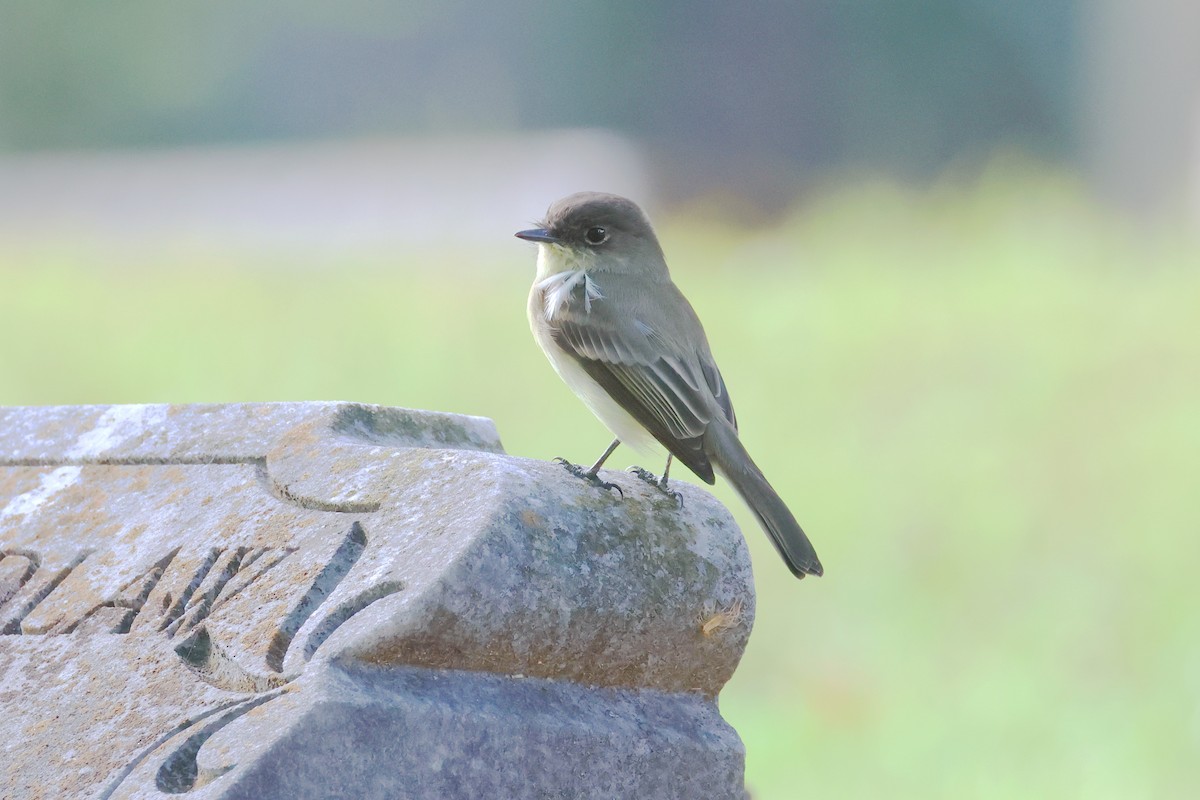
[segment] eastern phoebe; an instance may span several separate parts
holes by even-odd
[[[516,237],[538,243],[537,274],[528,300],[528,316],[534,337],[560,376],[617,438],[588,470],[562,461],[570,472],[606,488],[617,488],[597,477],[602,464],[622,441],[645,453],[659,443],[669,452],[661,481],[641,469],[637,474],[669,494],[667,479],[672,457],[677,458],[709,485],[715,483],[714,469],[728,480],[751,509],[796,577],[824,572],[809,539],[742,446],[731,401],[697,315],[670,278],[663,253],[645,213],[631,200],[609,194],[580,192],[552,204],[541,227],[516,233]]]

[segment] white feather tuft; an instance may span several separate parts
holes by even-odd
[[[584,296],[585,313],[590,313],[592,301],[603,299],[603,295],[597,283],[590,278],[586,273],[583,273],[584,285],[585,289]]]
[[[604,298],[599,286],[583,270],[576,270],[556,273],[538,282],[535,286],[542,292],[545,318],[549,322],[565,307],[570,303],[573,290],[582,283],[584,289],[583,298],[585,312],[590,314],[592,301]]]

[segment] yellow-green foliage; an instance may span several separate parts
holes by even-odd
[[[1004,178],[997,173],[968,188],[941,186],[921,191],[867,184],[825,193],[766,230],[711,223],[700,211],[660,221],[660,231],[677,281],[700,312],[726,376],[749,449],[808,530],[828,571],[825,578],[795,582],[727,489],[716,491],[737,513],[753,549],[760,595],[755,633],[741,669],[722,697],[722,709],[747,741],[749,782],[757,798],[1184,797],[1200,784],[1200,246],[1181,237],[1135,230],[1087,204],[1071,183],[1051,176]],[[454,243],[424,252],[312,254],[156,246],[133,251],[62,243],[0,248],[0,404],[349,399],[490,416],[512,454],[590,461],[609,438],[557,380],[530,339],[524,319],[525,290],[533,271],[533,248],[508,239],[444,260]]]

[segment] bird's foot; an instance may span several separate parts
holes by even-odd
[[[560,457],[556,457],[553,462],[561,464],[567,472],[592,484],[592,485],[605,490],[616,490],[623,499],[623,492],[619,486],[614,483],[603,481],[597,474],[579,465],[573,464]]]
[[[632,466],[626,470],[644,482],[656,488],[660,492],[674,501],[681,510],[683,507],[683,497],[680,492],[669,489],[666,478],[660,478],[654,474],[643,468],[636,466]]]

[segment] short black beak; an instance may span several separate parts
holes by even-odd
[[[547,229],[541,228],[520,231],[515,234],[516,237],[527,241],[543,243],[559,243],[559,238],[551,234]]]

